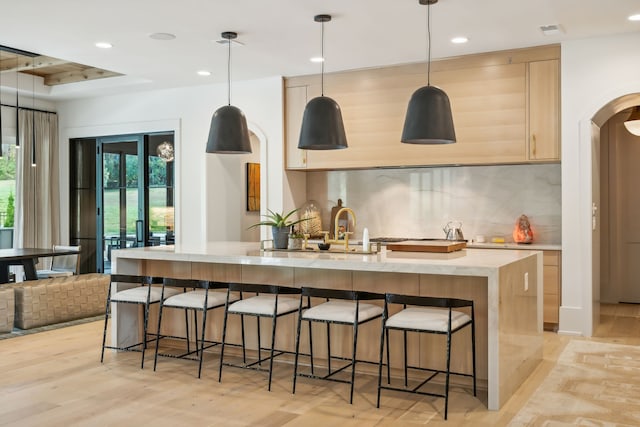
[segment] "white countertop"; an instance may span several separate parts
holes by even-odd
[[[526,250],[494,250],[470,248],[450,253],[427,253],[384,251],[378,254],[369,255],[339,252],[302,251],[298,252],[274,251],[260,251],[258,242],[211,242],[200,246],[160,246],[114,250],[113,254],[117,264],[117,259],[139,259],[235,264],[327,269],[452,275],[485,276],[492,274],[500,267],[536,254],[533,247],[527,245]]]

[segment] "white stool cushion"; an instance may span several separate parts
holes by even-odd
[[[420,307],[411,307],[403,310],[387,319],[385,326],[395,328],[442,332],[447,332],[448,328],[448,320],[449,314],[448,309],[444,309]],[[470,316],[465,313],[457,311],[452,311],[452,330],[462,325],[471,320]]]
[[[190,308],[195,309],[203,309],[206,293],[206,289],[198,289],[191,291],[177,294],[166,299],[162,304],[166,307]],[[223,305],[226,303],[227,292],[214,291],[210,290],[207,299],[207,308],[211,308]],[[235,301],[239,298],[233,294],[229,296],[230,301]]]
[[[313,320],[332,321],[348,323],[355,323],[356,303],[351,301],[343,301],[337,300],[323,303],[313,307],[305,311],[301,317],[305,320]],[[372,304],[361,302],[359,306],[358,315],[359,322],[363,322],[380,315],[383,311],[382,307]]]
[[[275,295],[260,295],[240,300],[230,305],[228,311],[233,313],[242,314],[267,315],[273,315],[275,302]],[[296,310],[299,308],[300,301],[298,298],[279,296],[278,301],[277,314],[281,314]]]
[[[111,302],[117,302],[144,303],[147,301],[148,286],[140,286],[117,292],[111,296]],[[152,286],[150,293],[149,302],[152,303],[159,302],[162,294],[162,287]],[[170,288],[166,288],[164,293],[165,299],[182,291],[178,289]]]

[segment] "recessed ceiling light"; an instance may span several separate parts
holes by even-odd
[[[455,44],[462,44],[467,43],[469,39],[467,37],[463,36],[459,36],[451,39],[451,42]]]
[[[170,33],[159,32],[157,33],[153,33],[149,35],[150,38],[156,40],[164,40],[162,41],[172,40],[176,38],[176,36],[175,35]]]
[[[542,31],[544,35],[548,36],[553,35],[558,35],[563,33],[564,32],[562,26],[558,24],[551,24],[549,25],[544,25],[540,26],[540,30]]]
[[[106,42],[98,42],[94,44],[96,45],[95,46],[102,49],[108,49],[113,47],[114,46],[110,43]]]
[[[211,72],[206,70],[199,70],[201,71],[197,71],[197,74],[201,76],[210,76],[211,74]]]
[[[310,58],[310,61],[315,63],[319,63],[324,62],[324,58],[322,57],[314,57]]]
[[[640,21],[640,14],[633,14],[635,15],[630,15],[628,18],[628,20],[633,21]]]

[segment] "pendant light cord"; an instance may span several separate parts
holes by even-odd
[[[431,30],[430,26],[431,22],[430,15],[430,11],[431,3],[429,2],[427,6],[427,60],[428,58],[427,67],[427,84],[429,87],[430,83],[430,73],[431,53]]]
[[[231,46],[232,40],[228,38],[228,71],[228,105],[231,105],[230,101],[231,99]]]
[[[322,38],[321,43],[321,55],[322,59],[321,64],[321,96],[324,96],[324,68],[325,64],[324,45],[324,28],[325,24],[323,20],[322,24],[321,37]]]
[[[34,167],[36,166],[36,138],[35,107],[35,60],[36,59],[32,58],[32,102],[34,110],[32,113],[32,162],[31,166]]]
[[[20,138],[19,115],[19,86],[18,71],[16,71],[16,126],[16,136],[15,147],[16,149],[20,148]],[[16,54],[16,70],[18,70],[19,66],[19,60]]]

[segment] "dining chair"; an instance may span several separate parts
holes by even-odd
[[[76,250],[77,254],[53,256],[50,259],[49,268],[36,271],[37,277],[39,279],[68,276],[79,274],[80,256],[81,246],[53,245],[53,250]]]

